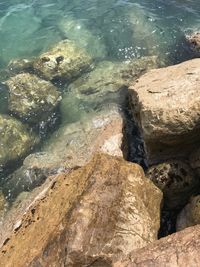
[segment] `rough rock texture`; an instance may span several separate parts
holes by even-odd
[[[187,35],[187,39],[191,46],[191,49],[195,52],[200,52],[200,32],[194,32],[194,33],[188,36]]]
[[[159,66],[158,57],[142,57],[142,58],[125,62],[119,63],[115,63],[108,61],[104,61],[100,62],[94,70],[89,73],[84,75],[68,86],[67,90],[73,92],[71,93],[75,95],[83,102],[90,102],[90,103],[99,101],[102,103],[108,101],[108,98],[114,93],[118,93],[122,89],[127,88],[131,83],[134,80],[143,74],[147,71],[153,68],[157,68]]]
[[[104,255],[108,256],[111,261],[118,259],[127,254],[133,249],[142,247],[151,242],[156,240],[159,227],[160,214],[160,206],[162,195],[161,191],[154,186],[152,182],[145,178],[142,168],[136,164],[126,162],[122,159],[106,155],[97,154],[89,164],[84,167],[70,173],[58,176],[51,187],[43,198],[30,206],[29,210],[24,216],[22,220],[15,225],[15,231],[4,244],[1,250],[0,259],[1,265],[9,267],[12,266],[82,266],[89,265],[100,259]]]
[[[116,156],[123,156],[123,152],[122,152],[124,144],[123,135],[123,116],[116,108],[96,114],[93,114],[85,120],[71,124],[64,125],[58,129],[44,145],[41,152],[35,153],[28,156],[24,161],[23,166],[8,177],[8,181],[4,186],[4,190],[5,194],[9,193],[12,199],[20,192],[26,190],[30,190],[39,185],[50,175],[76,167],[85,165],[97,151],[99,151]]]
[[[200,84],[199,82],[200,68],[199,69],[200,59],[194,59],[177,65],[150,71],[135,82],[130,88],[130,103],[132,107],[132,111],[135,118],[140,126],[145,142],[149,160],[149,163],[153,163],[157,161],[181,155],[185,152],[192,149],[192,147],[199,138],[200,128],[200,115],[199,111],[200,107]]]
[[[38,121],[45,121],[50,116],[57,106],[61,99],[61,95],[54,85],[35,76],[28,73],[19,74],[11,78],[4,83],[8,86],[9,94],[8,107],[11,112],[16,115],[23,120],[32,123],[38,123]]]
[[[176,227],[177,231],[183,230],[184,228],[195,225],[200,224],[200,195],[199,195],[195,197],[192,197],[189,203],[184,208],[178,216],[177,221]]]
[[[0,115],[0,148],[1,146],[0,153],[0,168],[4,168],[5,167],[10,163],[21,158],[31,151],[34,146],[38,141],[38,140],[34,134],[29,132],[26,127],[25,125],[24,125],[19,121],[13,118],[6,115]]]
[[[149,169],[147,173],[147,177],[154,182],[155,185],[163,191],[165,202],[165,206],[170,209],[183,207],[187,203],[190,198],[192,194],[199,192],[200,183],[200,179],[191,168],[188,163],[181,161],[174,160],[153,166]]]
[[[200,246],[200,226],[194,226],[196,227],[191,227],[182,231],[161,239],[141,249],[133,251],[125,260],[112,265],[109,262],[109,260],[104,260],[104,266],[109,267],[148,267],[188,267],[190,266],[195,267],[199,267],[200,263],[200,252],[199,254]]]
[[[92,60],[90,56],[82,49],[76,46],[74,42],[69,40],[65,40],[60,42],[54,47],[49,51],[42,54],[36,59],[34,63],[34,67],[35,71],[39,73],[43,77],[48,80],[60,81],[66,81],[68,82],[80,75],[80,74],[89,70],[92,66]]]

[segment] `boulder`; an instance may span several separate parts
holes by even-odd
[[[177,209],[183,207],[189,200],[192,194],[199,192],[200,183],[200,179],[191,168],[187,162],[180,161],[176,160],[171,160],[171,161],[163,163],[153,166],[148,170],[147,175],[148,178],[153,181],[154,184],[163,191],[164,198],[165,202],[165,207],[169,209]]]
[[[200,53],[200,32],[195,32],[191,34],[186,36],[188,42],[189,42],[191,49],[195,52],[196,52]]]
[[[30,132],[25,125],[24,125],[19,121],[13,118],[6,115],[0,115],[0,143],[1,147],[0,152],[0,168],[5,168],[8,164],[20,159],[28,154],[38,142],[38,138],[36,137],[34,133]]]
[[[198,81],[200,73],[200,59],[194,59],[177,65],[150,71],[138,79],[130,88],[130,104],[132,108],[132,114],[140,127],[145,143],[149,164],[152,164],[160,162],[164,160],[176,157],[187,157],[189,152],[196,146],[196,142],[199,140],[200,128],[200,115],[199,111],[200,107],[200,85]]]
[[[200,264],[200,252],[199,254],[200,246],[200,226],[194,226],[186,229],[182,231],[161,239],[141,249],[135,250],[130,253],[127,258],[112,265],[105,258],[103,266],[112,267],[166,267],[189,267],[187,266],[198,267]],[[90,266],[96,266],[95,265]]]
[[[40,55],[35,61],[33,65],[35,71],[44,78],[51,81],[58,82],[69,82],[83,73],[89,71],[92,67],[92,60],[90,56],[82,49],[76,46],[74,42],[69,40],[64,40],[60,42],[50,50]]]
[[[11,113],[15,115],[24,121],[31,123],[38,123],[42,121],[46,121],[51,115],[55,110],[57,106],[61,99],[61,95],[54,85],[47,81],[41,79],[35,76],[28,73],[22,73],[24,74],[19,74],[11,78],[5,82],[8,88],[9,92],[8,107]]]
[[[30,205],[23,217],[15,226],[15,231],[2,246],[0,256],[0,261],[3,266],[55,266],[87,266],[98,262],[103,256],[107,256],[111,262],[126,256],[133,249],[140,248],[156,240],[160,222],[160,207],[162,196],[161,191],[155,187],[151,181],[145,178],[143,170],[139,165],[127,162],[120,158],[98,153],[89,164],[70,173],[57,176],[52,185],[46,193],[46,194]]]
[[[194,150],[191,154],[189,158],[190,160],[190,164],[193,169],[197,172],[198,176],[200,176],[200,147],[196,148],[198,149],[194,149]]]
[[[44,182],[48,176],[79,166],[85,165],[97,151],[99,151],[116,156],[122,156],[126,154],[124,147],[123,130],[124,127],[123,116],[116,108],[112,108],[112,109],[88,116],[87,119],[74,123],[61,126],[57,131],[53,133],[49,140],[46,141],[41,149],[41,152],[31,154],[23,161],[23,166],[7,177],[7,182],[4,186],[4,193],[9,194],[11,198],[15,198],[19,193],[25,190],[30,190]]]
[[[177,218],[177,220],[176,227],[177,231],[183,230],[185,228],[199,224],[200,224],[200,195],[197,196],[193,197],[192,197],[189,202],[180,213]]]
[[[158,61],[157,57],[142,57],[144,58],[118,63],[119,62],[103,61],[98,64],[94,70],[87,74],[83,75],[78,79],[69,85],[66,89],[66,91],[63,96],[63,99],[61,103],[61,112],[63,120],[68,122],[72,122],[79,119],[90,112],[100,109],[109,103],[113,103],[123,104],[125,99],[127,96],[127,89],[131,82],[150,69],[158,67]]]

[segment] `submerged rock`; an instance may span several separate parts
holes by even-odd
[[[190,201],[184,208],[180,213],[178,216],[177,221],[176,227],[177,231],[183,230],[185,228],[199,224],[200,224],[200,195],[199,195],[195,197],[192,197]]]
[[[28,210],[20,221],[20,226],[16,229],[15,233],[8,237],[9,241],[2,246],[0,259],[1,265],[11,266],[14,264],[19,267],[24,266],[60,266],[64,265],[71,266],[83,266],[88,265],[92,266],[101,261],[103,256],[109,257],[110,263],[127,255],[132,249],[141,248],[157,239],[160,219],[160,205],[162,197],[161,191],[155,187],[151,181],[145,178],[143,170],[139,165],[127,162],[122,159],[106,155],[98,154],[84,167],[67,174],[63,174],[59,175],[44,196],[38,197],[36,201],[30,205]]]
[[[101,109],[105,105],[109,103],[116,103],[123,104],[125,99],[127,96],[127,89],[131,82],[150,69],[158,67],[158,57],[143,57],[143,58],[120,63],[115,62],[107,61],[100,62],[94,70],[87,74],[83,75],[78,79],[67,87],[61,103],[61,112],[63,120],[67,122],[71,122],[79,119],[85,115],[87,116],[87,113]],[[73,105],[69,103],[73,103],[74,107]]]
[[[189,158],[190,160],[190,164],[192,168],[196,171],[199,177],[200,177],[200,147],[198,147],[198,148],[194,150],[191,154]]]
[[[37,123],[47,120],[48,118],[53,112],[60,101],[61,100],[61,96],[58,90],[49,82],[43,80],[33,75],[26,73],[22,74],[19,74],[11,78],[4,83],[8,86],[9,93],[8,108],[13,114],[17,116],[24,121],[32,123]]]
[[[78,46],[85,49],[93,58],[105,58],[107,54],[106,48],[104,43],[102,39],[98,34],[96,31],[94,35],[87,27],[88,26],[84,24],[84,20],[78,19],[77,19],[72,16],[67,15],[66,17],[62,18],[58,24],[58,28],[59,28],[64,37],[74,41],[77,45]]]
[[[0,154],[0,167],[3,168],[14,161],[18,160],[23,157],[29,152],[30,152],[38,141],[35,135],[27,130],[26,126],[24,125],[19,121],[13,118],[6,115],[0,115],[0,147],[1,145]]]
[[[30,190],[44,182],[46,178],[50,175],[71,169],[77,166],[82,166],[86,164],[97,151],[99,151],[116,156],[123,156],[126,152],[124,148],[123,131],[124,123],[122,114],[116,109],[112,108],[112,110],[107,111],[97,114],[92,114],[82,121],[62,126],[55,132],[52,135],[46,142],[41,149],[42,152],[35,153],[30,155],[25,159],[22,167],[17,170],[7,178],[7,182],[4,186],[4,191],[6,195],[9,191],[10,198],[14,198],[21,192],[25,190]]]
[[[163,191],[165,203],[165,208],[172,209],[177,209],[184,206],[188,201],[190,199],[191,195],[197,193],[199,190],[200,182],[200,178],[198,178],[194,172],[186,162],[174,160],[154,166],[149,169],[147,173],[147,177],[154,182],[155,185]]]
[[[69,40],[63,40],[56,45],[50,50],[42,54],[36,59],[34,63],[34,67],[35,71],[45,79],[57,82],[63,81],[68,82],[77,77],[82,73],[86,72],[92,68],[92,60],[90,56],[82,49],[76,46],[74,42]]]
[[[199,140],[200,128],[200,116],[199,112],[200,106],[200,86],[199,82],[200,68],[199,69],[200,59],[194,59],[177,65],[150,71],[137,80],[130,88],[130,103],[132,108],[132,112],[135,119],[140,127],[146,146],[148,159],[150,164],[156,163],[171,158],[181,156],[188,156],[188,153],[196,146],[196,142]]]

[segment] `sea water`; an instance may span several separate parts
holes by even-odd
[[[157,55],[166,65],[173,64],[189,59],[192,55],[190,50],[186,42],[185,36],[191,32],[200,30],[200,0],[129,0],[47,0],[0,0],[0,69],[4,70],[9,62],[14,59],[27,58],[32,58],[47,50],[51,46],[66,38],[74,40],[77,45],[84,48],[99,61],[106,60],[117,62],[138,58],[145,56]],[[0,89],[0,114],[8,113],[7,108],[7,93],[2,83]],[[76,104],[77,99],[72,95],[67,101],[72,112],[73,120],[78,120],[80,116],[80,111]],[[69,118],[62,118],[66,122]],[[81,112],[85,108],[81,106]]]

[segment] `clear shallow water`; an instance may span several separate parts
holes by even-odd
[[[191,57],[191,52],[186,44],[185,35],[194,30],[200,30],[200,2],[197,0],[138,0],[136,1],[116,0],[29,0],[25,1],[19,0],[9,0],[5,1],[0,1],[0,66],[2,69],[6,67],[10,60],[20,58],[28,58],[36,56],[61,40],[68,38],[74,40],[78,46],[83,47],[94,57],[99,61],[107,59],[113,61],[123,61],[129,59],[140,58],[141,56],[158,55],[161,61],[165,61],[168,64],[172,64],[182,61]],[[63,121],[73,122],[79,119],[85,108],[83,103],[77,103],[77,98],[72,95],[68,102],[69,107],[66,112],[72,111],[68,118],[62,118]],[[7,108],[6,93],[2,85],[0,87],[0,113],[7,113]]]
[[[81,0],[29,0],[25,1],[19,0],[0,1],[0,65],[4,66],[13,58],[33,56],[48,48],[50,44],[55,43],[66,37],[78,40],[83,45],[90,41],[89,48],[93,51],[102,50],[101,56],[106,56],[113,59],[119,59],[121,60],[151,54],[160,53],[164,59],[166,55],[172,54],[176,62],[187,56],[187,52],[183,42],[185,32],[190,31],[199,27],[200,2],[196,0],[171,0],[167,1],[157,0],[152,1],[146,0],[139,1],[113,0],[106,1],[92,0],[85,1]],[[62,27],[63,24],[67,25]]]

